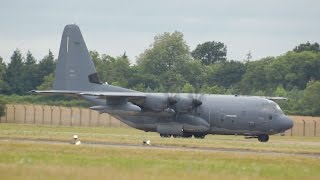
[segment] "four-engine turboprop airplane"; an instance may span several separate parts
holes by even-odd
[[[243,135],[249,138],[257,138],[262,142],[267,142],[270,135],[283,132],[293,127],[293,122],[285,115],[277,104],[271,100],[284,99],[280,97],[265,97],[230,95],[198,94],[178,93],[145,93],[105,84],[100,81],[93,63],[90,57],[85,43],[79,28],[77,25],[72,24],[65,27],[62,36],[58,60],[57,62],[53,90],[47,90],[43,91],[33,90],[32,92],[37,94],[58,95],[64,95],[81,97],[96,105],[89,108],[103,113],[109,113],[131,127],[142,130],[160,133],[160,137],[188,137],[203,138],[208,134]]]

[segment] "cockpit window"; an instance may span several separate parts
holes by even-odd
[[[263,110],[266,111],[274,113],[281,114],[283,113],[279,105],[272,101],[268,100],[267,102],[263,104]]]
[[[283,114],[283,112],[278,104],[277,104],[273,102],[272,105],[275,113],[279,114]]]
[[[282,111],[279,105],[277,103],[276,106],[277,110]]]

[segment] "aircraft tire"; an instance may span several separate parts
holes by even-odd
[[[168,138],[172,136],[168,134],[160,134],[160,137],[164,138]]]
[[[205,134],[194,134],[194,137],[198,139],[204,139],[205,138]]]
[[[171,135],[175,138],[179,138],[183,136],[180,135]]]
[[[186,133],[184,133],[182,137],[185,138],[191,138],[192,136],[192,134]]]
[[[259,135],[258,138],[259,141],[262,142],[267,142],[269,139],[269,135],[265,134],[261,135]]]

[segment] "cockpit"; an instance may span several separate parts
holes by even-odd
[[[273,114],[280,115],[284,114],[279,105],[276,103],[270,100],[267,100],[262,104],[263,108],[262,108],[264,112],[270,113]]]

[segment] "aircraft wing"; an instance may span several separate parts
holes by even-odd
[[[37,90],[33,90],[29,92],[36,94],[49,95],[59,95],[76,96],[96,96],[100,99],[113,98],[128,98],[129,102],[130,100],[131,99],[145,99],[146,95],[144,93],[138,92],[109,92],[91,91],[78,91],[60,90],[43,90],[45,91]]]
[[[86,91],[88,92],[84,91],[86,92],[81,92],[77,94],[82,95],[96,96],[100,98],[100,99],[111,98],[141,98],[143,99],[147,96],[143,93],[139,92],[106,92]]]
[[[28,92],[34,94],[49,95],[60,95],[75,96],[79,96],[80,91],[76,91],[60,90],[32,90]]]

